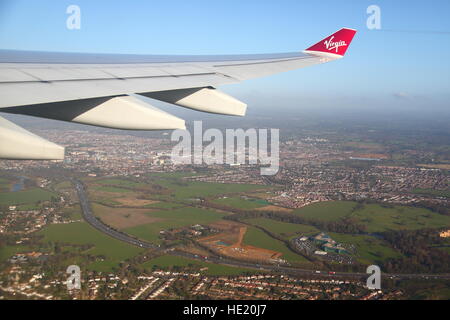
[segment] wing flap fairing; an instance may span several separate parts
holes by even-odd
[[[190,89],[184,89],[145,93],[142,95],[169,103],[203,112],[236,116],[244,116],[246,112],[247,106],[246,104],[220,91],[213,88],[194,88]]]
[[[2,117],[0,117],[0,158],[5,159],[9,159],[20,160],[24,159],[31,160],[64,160],[64,147],[58,145],[44,139],[18,126]]]
[[[118,96],[116,97],[107,97],[79,100],[66,101],[57,103],[40,104],[27,107],[21,106],[1,109],[6,113],[22,114],[50,119],[74,122],[84,124],[117,129],[132,130],[160,130],[185,129],[185,121],[156,108],[145,102],[133,96]]]

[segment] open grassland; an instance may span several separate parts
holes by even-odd
[[[96,180],[95,183],[107,186],[114,186],[128,188],[134,189],[135,188],[144,188],[148,185],[147,184],[139,182],[137,182],[127,179],[112,178],[108,178],[106,179]]]
[[[450,170],[450,164],[418,164],[419,167],[429,168],[433,169],[437,169]]]
[[[119,230],[145,224],[161,221],[162,219],[154,217],[149,216],[150,209],[121,208],[113,208],[101,205],[102,204],[92,203],[92,209],[95,215],[101,219],[105,223]]]
[[[169,178],[180,178],[198,176],[203,174],[198,173],[188,172],[155,172],[153,173],[147,173],[146,176],[150,177]]]
[[[0,193],[0,205],[16,205],[27,204],[32,205],[42,201],[49,201],[52,197],[56,197],[56,194],[45,190],[40,188],[34,188],[26,191],[8,192]]]
[[[368,150],[372,152],[378,151],[382,152],[386,148],[381,144],[373,142],[352,141],[347,141],[349,142],[342,143],[342,146],[348,150]]]
[[[83,220],[82,213],[80,206],[77,204],[71,207],[67,207],[63,209],[63,213],[69,217],[74,220]]]
[[[10,191],[11,186],[11,182],[8,179],[4,178],[0,178],[0,192],[6,192]]]
[[[54,185],[54,189],[58,191],[59,191],[72,188],[72,185],[70,181],[63,181],[61,182],[60,182]]]
[[[134,197],[131,197],[127,198],[121,198],[114,200],[116,201],[120,203],[120,204],[124,206],[135,207],[143,207],[154,204],[159,203],[159,201],[150,200],[142,199],[138,199]]]
[[[187,173],[157,173],[148,175],[148,181],[144,182],[137,182],[130,179],[122,178],[84,179],[88,186],[89,195],[91,200],[110,206],[123,206],[144,207],[166,209],[178,208],[183,205],[175,202],[192,202],[199,198],[212,197],[228,194],[236,194],[246,192],[262,191],[270,189],[271,187],[261,185],[241,184],[228,184],[190,181],[183,180],[183,177],[194,175]],[[261,207],[268,204],[265,200],[252,199],[246,200],[239,197],[233,197],[232,200],[226,201],[230,205],[240,207],[244,206],[249,209]]]
[[[164,209],[175,209],[179,208],[184,207],[184,205],[176,203],[170,202],[155,201],[154,203],[148,204],[144,206],[145,208]]]
[[[293,252],[281,241],[275,239],[271,237],[262,231],[254,227],[249,227],[244,235],[243,244],[274,251],[282,253],[281,259],[284,259],[290,262],[305,263],[310,263],[304,257]]]
[[[254,209],[263,207],[268,205],[269,204],[266,200],[254,199],[251,198],[247,199],[238,196],[236,197],[222,198],[212,201],[218,204],[221,204],[235,208],[244,209]]]
[[[366,225],[368,232],[381,232],[391,230],[412,230],[426,228],[437,228],[450,226],[450,217],[435,213],[427,209],[405,206],[384,206],[377,204],[367,204],[359,205],[355,202],[347,201],[331,201],[314,204],[295,210],[294,213],[302,217],[315,220],[326,221],[338,221],[345,217],[351,218],[360,223]]]
[[[238,193],[266,189],[271,187],[261,185],[241,184],[232,184],[212,183],[192,181],[186,181],[179,179],[157,179],[154,183],[170,190],[170,195],[164,196],[176,200],[189,200],[195,198],[201,197],[203,198],[216,196],[226,194]]]
[[[258,226],[272,233],[277,234],[287,240],[291,238],[304,235],[307,236],[313,235],[319,233],[318,229],[312,226],[300,224],[287,223],[269,219],[265,218],[255,218],[243,220],[245,222],[254,225]]]
[[[443,197],[450,198],[450,190],[441,190],[423,189],[415,189],[411,192],[418,194],[425,195],[438,196]]]
[[[101,191],[113,193],[127,193],[132,192],[131,190],[123,188],[112,186],[94,186],[90,189]]]
[[[27,246],[17,245],[11,246],[7,245],[9,246],[1,246],[0,249],[0,263],[5,261],[10,258],[14,255],[20,253],[25,253],[30,251],[30,248],[26,247]]]
[[[132,201],[136,200],[139,195],[127,189],[122,189],[126,192],[116,192],[117,188],[113,187],[91,186],[88,189],[88,194],[91,201],[100,203],[105,205],[112,206],[123,206],[121,200],[126,199]],[[106,188],[106,190],[100,190],[96,188]]]
[[[104,271],[109,272],[121,262],[138,254],[144,250],[112,238],[96,230],[86,223],[82,222],[75,222],[77,223],[49,225],[39,232],[44,237],[42,241],[45,242],[60,243],[61,245],[68,244],[72,244],[79,245],[84,244],[93,245],[93,247],[83,253],[95,256],[103,256],[105,260],[92,263],[87,266],[88,270]]]
[[[251,269],[233,267],[209,263],[185,258],[165,255],[150,260],[140,265],[147,270],[152,270],[153,268],[172,269],[177,266],[180,267],[187,267],[191,266],[197,269],[204,268],[209,268],[201,273],[208,275],[226,276],[235,275],[239,275],[247,273],[255,273],[255,270]]]
[[[356,250],[356,254],[354,255],[359,262],[367,265],[374,264],[378,264],[383,262],[387,259],[394,258],[399,258],[402,256],[401,253],[390,247],[388,243],[383,240],[377,238],[373,236],[367,235],[352,235],[336,233],[329,233],[330,237],[340,243],[347,245],[351,244],[355,246]]]
[[[295,210],[293,213],[305,218],[326,221],[336,221],[350,214],[356,206],[356,202],[346,201],[329,201],[325,202],[321,202],[312,204]]]
[[[362,209],[354,211],[350,216],[367,225],[367,232],[379,232],[391,230],[413,230],[425,228],[438,228],[446,226],[450,226],[450,217],[435,213],[427,209],[422,208],[408,207],[404,206],[384,207],[377,204],[367,204]]]
[[[224,215],[220,213],[213,211],[190,207],[163,211],[159,211],[147,213],[147,216],[159,219],[159,221],[138,226],[124,229],[125,232],[145,240],[157,243],[162,241],[159,239],[160,231],[188,226],[196,224],[208,224],[221,219]]]

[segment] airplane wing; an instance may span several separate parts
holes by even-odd
[[[302,52],[273,54],[208,56],[173,56],[58,53],[0,50],[0,112],[20,114],[106,127],[133,130],[155,130],[185,128],[183,120],[162,111],[137,98],[136,94],[171,103],[179,106],[212,113],[241,116],[245,115],[247,105],[217,90],[218,86],[234,83],[335,60],[343,57],[356,32],[354,29],[343,28]],[[34,135],[4,119],[0,123],[0,158],[15,159],[60,159],[64,157],[64,150],[60,147]],[[30,144],[36,148],[29,148]]]

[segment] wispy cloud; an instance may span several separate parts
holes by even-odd
[[[411,97],[408,93],[404,92],[396,92],[394,94],[393,92],[393,96],[396,98],[401,99],[410,99]]]

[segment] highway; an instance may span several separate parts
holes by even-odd
[[[154,245],[137,239],[113,229],[96,218],[92,212],[83,184],[79,181],[74,181],[76,190],[79,198],[80,204],[82,211],[82,215],[86,222],[98,230],[114,238],[139,247],[146,248],[151,248],[153,249],[158,248]]]
[[[89,201],[84,185],[78,180],[72,180],[75,186],[79,199],[83,217],[87,223],[101,232],[111,237],[138,247],[157,250],[164,254],[168,254],[172,255],[210,263],[242,268],[256,269],[263,271],[287,274],[296,276],[305,275],[311,275],[341,278],[353,278],[366,279],[369,275],[365,273],[357,273],[335,272],[330,274],[326,271],[293,268],[293,267],[243,262],[217,256],[201,257],[197,255],[173,249],[167,249],[133,237],[115,230],[102,222],[95,217],[91,209]],[[381,276],[398,279],[450,279],[450,274],[389,274],[383,273]]]

